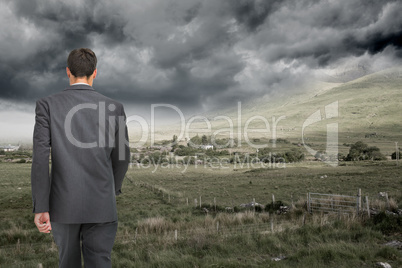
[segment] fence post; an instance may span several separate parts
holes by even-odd
[[[217,221],[217,231],[219,234],[219,221]]]
[[[255,206],[256,208],[255,202],[255,198],[253,198],[253,203],[254,211],[255,213],[256,209]]]
[[[273,218],[272,216],[270,223],[271,233],[275,232],[274,231],[274,227]]]
[[[198,206],[196,197],[194,200],[195,206],[196,208]]]
[[[177,240],[178,233],[176,228],[174,236],[175,240],[176,242]]]
[[[387,208],[390,209],[390,205],[387,191],[385,194],[387,204]]]
[[[361,207],[362,202],[361,197],[361,188],[359,188],[358,191],[358,200],[357,215],[358,215],[361,210],[361,209],[362,205]]]
[[[186,199],[187,207],[189,204],[188,198],[187,197]]]
[[[201,195],[199,198],[199,205],[201,209],[202,204],[201,199]]]
[[[272,195],[272,202],[273,206],[275,202],[275,197],[273,193]]]
[[[369,200],[367,195],[366,197],[366,201],[367,209],[368,216],[370,219],[370,213],[369,204]]]
[[[291,193],[291,204],[292,210],[294,208],[293,195],[293,193]]]

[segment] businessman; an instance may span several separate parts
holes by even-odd
[[[36,104],[36,114],[33,138],[33,158],[31,176],[34,222],[40,232],[48,233],[52,230],[53,236],[59,250],[59,267],[66,267],[70,268],[81,267],[81,251],[83,256],[85,267],[111,267],[111,253],[117,229],[116,196],[120,194],[123,180],[128,167],[130,153],[128,143],[128,137],[124,109],[122,104],[95,91],[92,86],[97,74],[97,58],[92,50],[85,48],[72,50],[68,57],[66,71],[71,85],[62,91],[38,100]],[[51,170],[49,173],[49,155],[51,155]]]

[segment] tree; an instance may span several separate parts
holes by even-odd
[[[207,145],[208,143],[208,139],[206,135],[203,135],[201,139],[202,146],[203,145]]]
[[[198,147],[196,146],[201,145],[201,139],[198,134],[197,135],[191,138],[188,144],[189,147]]]
[[[297,149],[293,149],[290,151],[285,152],[285,153],[284,157],[287,162],[298,162],[303,161],[305,156],[304,155],[301,151],[302,150]]]
[[[371,160],[386,160],[386,157],[381,153],[379,148],[375,146],[373,146],[369,147],[368,145],[361,141],[359,141],[354,144],[352,144],[349,153],[345,159],[346,161],[350,161]]]

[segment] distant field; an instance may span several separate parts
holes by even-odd
[[[388,192],[390,196],[402,196],[402,166],[396,167],[394,162],[368,162],[362,163],[344,162],[345,166],[331,167],[319,162],[306,162],[287,164],[284,169],[282,164],[279,168],[259,168],[258,163],[253,170],[250,165],[248,169],[246,164],[235,164],[230,164],[220,167],[212,167],[201,165],[196,166],[190,165],[188,169],[174,166],[169,167],[130,168],[127,174],[136,181],[142,181],[152,186],[164,188],[171,193],[171,198],[181,198],[182,201],[187,198],[193,203],[194,199],[200,196],[205,203],[213,203],[214,197],[219,204],[227,206],[238,205],[251,202],[255,198],[257,202],[264,204],[271,202],[272,194],[278,199],[290,204],[292,194],[294,201],[300,198],[305,198],[307,192],[332,193],[356,195],[359,187],[363,194],[375,199],[379,192]],[[325,174],[327,178],[319,178]]]
[[[394,267],[402,266],[402,254],[399,250],[382,245],[389,240],[402,239],[400,231],[385,234],[370,221],[353,216],[306,215],[302,206],[307,192],[334,193],[356,195],[358,188],[374,202],[378,197],[378,191],[387,192],[402,208],[402,167],[389,162],[379,162],[349,163],[345,166],[329,167],[317,162],[308,162],[290,165],[282,169],[250,169],[243,167],[220,169],[190,166],[184,173],[183,167],[159,168],[153,173],[154,168],[130,168],[123,186],[123,194],[117,198],[119,217],[119,227],[113,254],[114,267],[373,267],[376,261],[386,261]],[[35,228],[31,211],[30,182],[30,164],[0,163],[1,176],[0,181],[0,267],[36,267],[40,262],[45,267],[57,267],[57,251],[50,235],[40,234]],[[254,197],[257,203],[270,204],[273,193],[277,199],[289,205],[293,199],[296,209],[291,214],[279,215],[243,211],[239,213],[214,212],[214,198],[219,209],[251,202]],[[202,204],[211,210],[208,215],[195,206],[194,199],[199,203],[200,195]],[[286,255],[286,259],[276,262],[270,258]],[[303,227],[303,214],[306,222]]]
[[[402,96],[402,68],[393,68],[365,76],[347,83],[325,83],[312,81],[310,85],[300,85],[300,88],[286,90],[275,95],[268,95],[241,105],[241,122],[238,121],[239,111],[236,102],[232,107],[222,110],[207,112],[203,115],[211,122],[211,133],[205,135],[211,135],[214,131],[230,128],[229,123],[224,119],[214,120],[215,116],[226,116],[231,119],[234,138],[241,138],[244,146],[245,144],[244,130],[246,122],[256,116],[264,117],[267,121],[257,119],[249,121],[249,129],[266,129],[266,122],[269,124],[269,129],[263,133],[252,133],[252,130],[247,132],[250,138],[263,138],[270,139],[274,138],[274,124],[277,138],[283,138],[295,143],[302,143],[302,127],[308,117],[319,110],[322,120],[308,126],[304,130],[305,143],[314,143],[314,149],[325,150],[327,123],[338,123],[339,145],[355,143],[360,140],[370,145],[379,147],[384,154],[389,155],[395,151],[395,142],[402,144],[401,136],[402,130],[401,118]],[[179,135],[180,125],[176,124],[166,127],[157,128],[156,139],[171,139],[174,134]],[[197,135],[197,129],[207,130],[207,124],[201,120],[195,120],[189,129],[195,129],[190,135],[190,137]],[[328,119],[324,107],[336,102],[338,106],[336,117]],[[132,141],[138,140],[134,128],[131,129]],[[348,149],[340,146],[340,152],[346,154]],[[238,128],[240,124],[242,134],[238,137]],[[229,132],[221,132],[222,136],[228,137]],[[366,137],[367,134],[376,134],[372,137]]]

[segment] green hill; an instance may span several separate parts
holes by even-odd
[[[265,128],[265,122],[260,118],[265,118],[269,125],[270,132],[260,133],[253,133],[248,130],[248,138],[271,139],[275,137],[273,132],[274,122],[273,115],[277,121],[282,115],[283,119],[278,122],[276,128],[276,138],[282,138],[287,139],[294,143],[302,143],[302,130],[303,124],[310,115],[319,110],[323,119],[325,112],[325,106],[338,102],[338,116],[330,119],[324,119],[307,127],[304,133],[305,141],[319,149],[325,149],[327,123],[338,123],[340,151],[344,153],[348,151],[348,147],[341,145],[345,143],[348,144],[361,140],[371,145],[377,146],[386,154],[391,154],[395,149],[395,140],[402,144],[402,89],[402,68],[394,68],[361,77],[355,80],[345,83],[332,83],[316,81],[303,85],[295,89],[284,90],[279,93],[271,94],[247,103],[242,103],[241,110],[241,121],[242,133],[246,124],[249,119],[248,128]],[[211,134],[218,130],[231,127],[227,120],[213,120],[217,116],[226,116],[230,118],[233,124],[233,137],[238,139],[238,106],[224,109],[204,114],[211,124]],[[179,125],[172,125],[162,130],[167,140],[179,132]],[[207,124],[201,120],[191,123],[191,129],[205,129]],[[220,132],[220,137],[229,136],[229,132]],[[196,135],[197,131],[193,131],[189,137]],[[244,135],[242,134],[242,141],[245,146]]]

